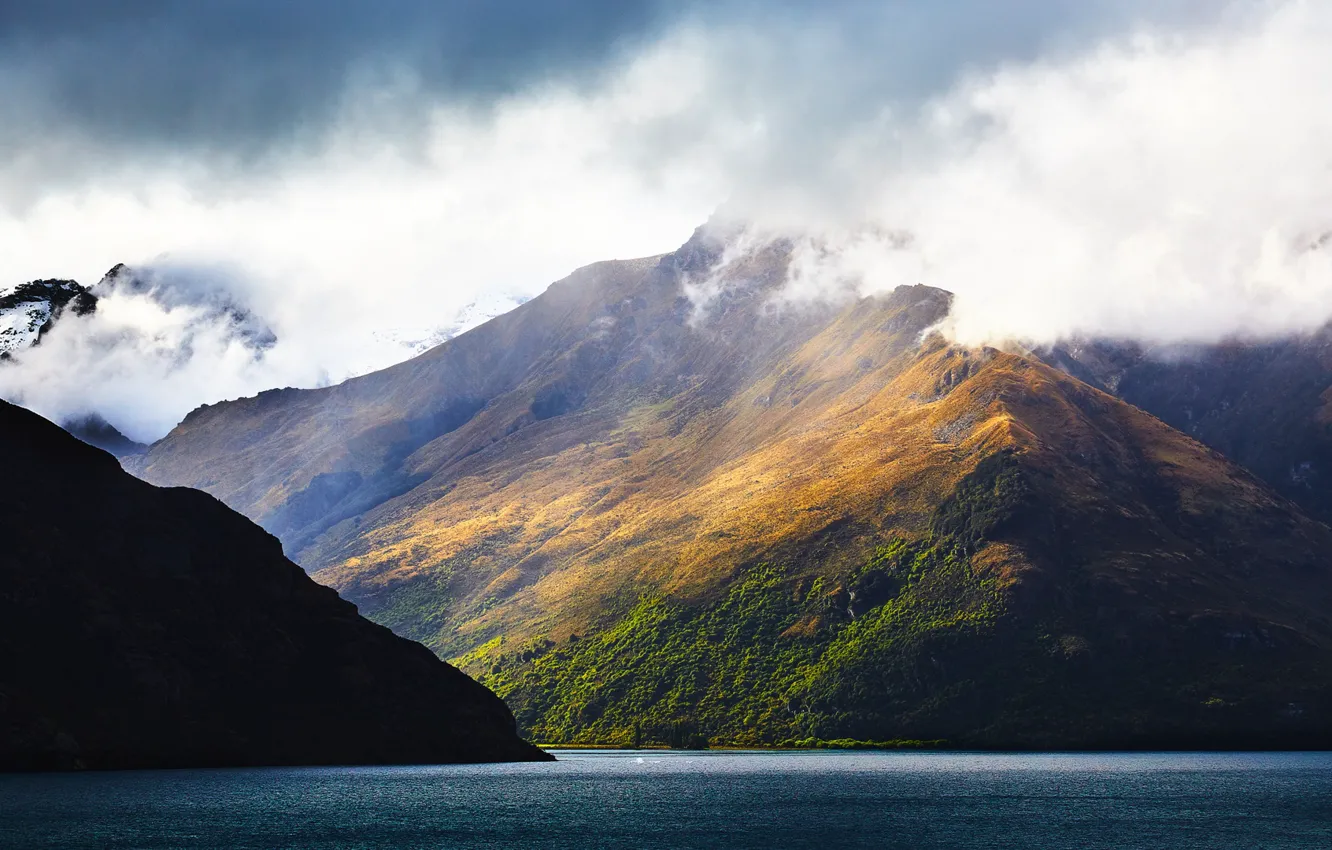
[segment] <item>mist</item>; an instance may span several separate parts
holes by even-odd
[[[339,71],[315,85],[286,65],[249,70],[282,82],[281,94],[308,109],[247,109],[244,90],[216,88],[217,75],[184,74],[231,113],[205,112],[185,128],[169,120],[181,91],[145,92],[140,122],[122,125],[109,107],[88,118],[54,81],[82,78],[77,48],[14,70],[0,93],[14,121],[0,135],[11,159],[0,171],[0,287],[46,276],[91,283],[119,261],[155,274],[156,295],[119,293],[91,318],[57,327],[39,346],[0,370],[0,392],[56,420],[97,411],[136,440],[157,439],[195,405],[279,386],[320,386],[409,357],[412,342],[514,305],[587,262],[669,252],[707,218],[745,229],[744,246],[788,238],[796,247],[782,305],[845,299],[921,282],[957,293],[946,333],[967,344],[1015,338],[1038,343],[1076,335],[1196,342],[1307,331],[1331,319],[1332,155],[1323,150],[1332,119],[1332,8],[1308,2],[1015,4],[1000,14],[992,5],[953,0],[927,12],[922,4],[690,5],[670,16],[655,7],[580,42],[521,56],[492,86],[414,62],[411,51],[376,54],[347,30],[306,52]],[[167,297],[175,289],[223,293],[274,338],[260,347],[197,298]],[[715,281],[688,281],[704,322]],[[231,114],[230,134],[208,128]],[[103,93],[133,99],[133,86]]]

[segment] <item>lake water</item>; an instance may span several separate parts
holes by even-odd
[[[378,768],[216,770],[0,776],[0,847],[121,848],[678,848],[709,847],[1332,848],[1332,754],[1071,754],[619,752],[562,752],[554,764]]]

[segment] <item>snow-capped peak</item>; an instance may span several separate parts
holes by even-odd
[[[0,357],[8,357],[12,352],[24,349],[36,344],[55,317],[69,305],[78,316],[95,310],[96,298],[77,282],[69,280],[37,280],[11,287],[0,288]]]

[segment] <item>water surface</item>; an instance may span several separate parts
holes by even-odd
[[[569,848],[967,847],[1072,848],[1332,848],[1332,754],[1069,754],[625,752],[561,752],[557,763],[473,766],[165,771],[21,776],[0,774],[0,847],[121,848]]]

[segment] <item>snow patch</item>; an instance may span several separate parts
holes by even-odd
[[[512,310],[529,300],[527,297],[504,293],[498,293],[475,300],[462,307],[449,323],[440,325],[424,326],[405,326],[373,331],[371,335],[375,341],[400,346],[411,356],[419,355],[496,317]]]
[[[36,342],[42,326],[50,319],[52,307],[49,301],[29,301],[5,308],[0,308],[0,354],[28,348]],[[1,297],[13,289],[0,292]]]

